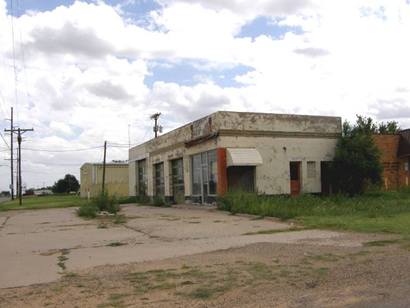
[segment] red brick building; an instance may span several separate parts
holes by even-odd
[[[410,182],[410,170],[409,166],[410,160],[410,128],[394,135],[375,135],[373,136],[375,144],[379,149],[381,153],[381,160],[383,167],[383,177],[382,182],[384,190],[394,190],[400,188],[409,186]]]

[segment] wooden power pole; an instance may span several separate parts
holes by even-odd
[[[24,129],[11,127],[11,130],[5,129],[6,132],[10,132],[12,136],[14,134],[12,133],[17,133],[18,148],[17,169],[17,193],[19,200],[19,204],[22,205],[22,186],[21,165],[21,150],[22,134],[29,131],[33,131],[33,129]]]
[[[13,133],[10,133],[10,153],[11,157],[10,158],[11,176],[11,182],[10,186],[11,192],[11,199],[14,200],[14,172],[13,168],[14,166],[14,155],[13,150],[14,152],[13,145]],[[11,107],[11,113],[10,122],[11,122],[10,126],[10,130],[13,130],[13,107]]]
[[[158,137],[158,133],[162,133],[162,126],[158,125],[158,120],[161,114],[162,113],[156,113],[152,115],[151,116],[150,118],[154,120],[154,124],[153,131],[154,131],[155,137],[156,138]]]
[[[107,141],[105,141],[104,144],[104,149],[103,162],[103,166],[102,183],[102,194],[104,194],[105,186],[105,179],[106,163],[106,153],[107,145]]]

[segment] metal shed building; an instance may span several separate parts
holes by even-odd
[[[122,196],[128,196],[129,192],[128,191],[129,186],[128,181],[128,163],[111,162],[106,164],[105,187],[106,191],[111,195]],[[84,198],[87,197],[96,197],[102,190],[102,185],[103,163],[84,163],[80,169],[80,196]]]

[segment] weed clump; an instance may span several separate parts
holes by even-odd
[[[78,210],[77,213],[79,216],[89,218],[95,218],[99,212],[107,212],[111,214],[116,214],[120,210],[120,206],[118,200],[115,196],[111,196],[106,192],[99,195],[91,200],[91,202],[83,204]]]

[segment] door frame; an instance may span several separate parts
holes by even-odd
[[[302,187],[301,170],[302,165],[302,161],[290,161],[289,163],[289,167],[290,191],[290,195],[292,196],[296,196],[300,195]],[[291,167],[292,169],[292,164],[296,164],[297,166],[297,180],[292,180],[292,172]],[[297,189],[294,188],[296,187]]]

